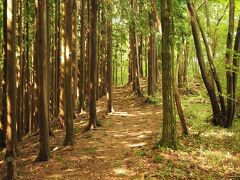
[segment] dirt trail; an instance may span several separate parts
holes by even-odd
[[[105,97],[101,99],[97,102],[98,110],[98,118],[103,123],[103,127],[86,133],[82,133],[83,128],[87,122],[87,114],[81,116],[75,120],[75,138],[76,142],[74,146],[68,147],[63,147],[62,144],[64,137],[64,129],[59,128],[56,122],[53,129],[56,137],[50,140],[52,159],[48,162],[38,163],[34,163],[38,150],[38,141],[37,136],[33,136],[25,137],[23,141],[19,146],[19,157],[17,161],[17,168],[19,179],[94,179],[131,179],[148,177],[154,165],[148,158],[142,158],[146,151],[150,150],[154,143],[159,132],[161,107],[147,104],[142,100],[135,97],[132,93],[130,87],[125,86],[114,88],[113,98],[115,113],[107,115],[105,113],[106,105],[106,101]],[[4,169],[3,161],[0,161],[0,172],[2,173]]]

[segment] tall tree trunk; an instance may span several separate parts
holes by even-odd
[[[4,8],[3,15],[3,24],[4,46],[4,54],[3,71],[3,75],[2,80],[3,78],[2,87],[2,109],[1,126],[2,127],[0,130],[0,147],[4,148],[5,146],[6,148],[6,138],[7,120],[7,69],[7,32],[8,34],[7,23],[8,23],[7,20],[7,1],[4,1],[3,8]],[[12,3],[12,2],[13,1],[9,2]]]
[[[80,49],[80,60],[78,65],[79,71],[79,76],[78,74],[79,80],[79,85],[78,83],[79,92],[79,109],[78,109],[80,113],[83,111],[84,105],[84,99],[85,92],[84,94],[85,89],[84,85],[86,84],[84,83],[85,77],[85,0],[82,0],[81,7],[81,32]]]
[[[227,107],[226,114],[227,120],[225,124],[226,129],[227,128],[230,128],[232,125],[234,113],[233,115],[233,103],[234,105],[233,98],[233,79],[232,74],[233,56],[233,44],[234,26],[234,20],[235,4],[235,0],[229,0],[230,7],[229,12],[229,23],[228,32],[227,43],[226,62],[226,69],[227,87]]]
[[[113,99],[112,80],[112,19],[108,19],[107,22],[107,99],[108,103],[107,108],[107,112],[110,113],[114,111],[113,106]],[[110,0],[107,1],[108,5],[108,14],[111,14],[111,4]]]
[[[18,14],[17,18],[18,24],[18,38],[17,36],[18,44],[18,53],[19,55],[17,59],[18,59],[18,67],[19,67],[18,72],[18,76],[17,99],[17,107],[20,107],[18,108],[17,109],[16,115],[17,121],[17,131],[18,141],[22,141],[23,132],[22,127],[23,129],[23,120],[21,115],[23,110],[21,105],[22,101],[22,81],[22,73],[21,73],[23,68],[22,63],[22,0],[19,0],[18,3]]]
[[[62,21],[61,32],[61,54],[60,71],[60,103],[59,108],[60,122],[63,127],[64,125],[64,120],[63,122],[64,114],[64,108],[65,104],[64,99],[64,80],[65,82],[64,72],[65,54],[66,49],[65,48],[65,37],[66,31],[65,33],[66,20],[65,22],[66,15],[64,9],[64,3],[62,3],[62,8],[61,6],[62,12],[62,16],[61,16]]]
[[[150,96],[155,94],[156,88],[156,80],[155,82],[156,73],[155,75],[156,70],[155,65],[155,61],[156,59],[154,58],[155,48],[154,44],[155,40],[154,26],[154,22],[153,15],[151,12],[149,15],[149,21],[150,31],[148,43],[148,95]]]
[[[65,146],[74,144],[74,137],[73,116],[73,110],[72,105],[73,107],[72,98],[72,59],[71,55],[72,47],[72,12],[73,4],[72,0],[65,0],[64,2],[65,20],[65,53],[64,74],[64,102],[68,102],[64,104],[64,117],[66,128],[66,133],[64,143]]]
[[[90,117],[88,127],[87,125],[86,130],[90,130],[97,127],[98,124],[96,108],[96,68],[97,58],[96,60],[97,46],[96,42],[97,34],[97,0],[91,0],[90,6],[91,18],[90,24],[91,22],[90,31],[90,38],[91,42],[90,44],[91,50],[91,54],[89,64],[89,79],[90,83],[89,90],[89,113]]]
[[[35,0],[36,16],[36,26],[35,39],[35,43],[34,60],[34,71],[35,69],[34,78],[35,85],[34,88],[34,114],[33,118],[35,129],[35,131],[38,127],[39,120],[38,117],[39,117],[38,112],[38,97],[39,79],[39,63],[38,65],[39,59],[39,26],[39,18],[38,4],[37,0]]]
[[[16,1],[14,0],[4,1],[4,21],[6,22],[4,25],[4,32],[6,32],[5,43],[5,59],[7,66],[7,104],[6,102],[7,113],[6,146],[6,151],[7,171],[7,175],[6,179],[15,179],[16,177],[16,166],[15,161],[16,155],[15,151],[16,145],[16,64],[15,33],[15,29],[16,7]],[[7,13],[10,11],[12,13]]]
[[[73,85],[72,85],[73,103],[73,114],[75,112],[75,108],[77,101],[77,40],[76,42],[77,38],[77,4],[76,0],[73,0],[73,7],[72,12],[73,10],[72,21],[72,56],[71,54],[72,60],[72,68],[73,66],[72,73],[72,81]]]
[[[162,30],[163,34],[162,39],[162,83],[163,91],[162,89],[163,107],[163,126],[162,137],[159,143],[160,146],[163,146],[175,149],[177,148],[176,137],[176,118],[175,114],[174,93],[175,89],[174,88],[174,41],[173,36],[174,38],[173,18],[172,13],[173,15],[173,9],[171,0],[163,0],[161,1],[162,13],[161,15],[162,19]]]
[[[59,0],[55,0],[55,38],[54,45],[55,49],[54,56],[54,65],[53,63],[54,69],[54,78],[53,95],[54,93],[53,102],[53,116],[56,117],[58,116],[59,112],[59,96],[60,90],[59,92],[60,84],[60,67],[61,45],[60,38],[61,40],[60,25],[60,2]]]
[[[198,63],[200,67],[202,78],[204,82],[206,88],[208,92],[208,94],[210,98],[213,114],[213,122],[215,125],[224,123],[222,121],[224,120],[222,116],[216,95],[210,79],[209,78],[207,74],[206,65],[205,65],[203,52],[201,44],[199,32],[198,30],[196,16],[194,10],[193,5],[191,2],[191,0],[186,0],[189,12],[190,18],[190,22],[196,50],[197,55]]]
[[[38,110],[40,141],[40,149],[39,154],[36,160],[37,161],[48,161],[50,157],[49,140],[49,128],[48,103],[48,70],[47,63],[48,65],[48,60],[47,35],[47,0],[38,0],[38,4],[39,10],[38,8],[39,22],[39,54],[39,60],[38,64],[39,68],[39,85],[38,98],[39,96],[38,103]]]
[[[220,102],[220,103],[222,114],[226,114],[226,109],[224,99],[222,88],[214,63],[211,47],[211,45],[207,39],[206,35],[205,34],[199,18],[197,15],[197,14],[196,10],[195,13],[198,25],[202,36],[205,47],[207,54],[208,59],[210,66],[212,76],[213,74],[213,79],[216,84],[217,89],[218,91]]]
[[[138,52],[138,48],[137,43],[138,45],[137,39],[136,28],[136,24],[133,16],[132,18],[132,22],[129,29],[130,37],[130,44],[132,64],[133,80],[133,91],[140,97],[142,97],[143,96],[140,83],[139,68]],[[137,5],[136,0],[130,0],[131,7],[133,11],[136,11]]]
[[[28,0],[26,0],[25,3],[26,13],[25,26],[26,30],[25,43],[26,44],[25,47],[26,47],[25,52],[25,68],[24,66],[26,78],[25,79],[25,95],[24,93],[25,99],[25,118],[24,116],[25,122],[25,133],[28,133],[30,130],[30,86],[30,72],[29,65],[30,67],[29,56],[29,50],[30,50],[29,46],[30,42],[29,35],[29,4]]]
[[[239,57],[240,49],[240,16],[239,16],[237,32],[235,40],[234,49],[233,66],[233,75],[232,73],[233,81],[233,102],[234,100],[233,105],[233,116],[235,115],[236,103],[237,84],[239,68],[240,55]]]

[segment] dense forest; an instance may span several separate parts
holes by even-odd
[[[0,4],[0,149],[0,179],[206,179],[240,179],[240,90],[239,86],[240,36],[240,0],[161,0],[157,1],[153,0],[2,0]]]

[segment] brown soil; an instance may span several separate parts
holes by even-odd
[[[138,152],[141,157],[141,149],[151,149],[159,131],[161,107],[153,105],[146,104],[143,99],[137,99],[131,91],[130,87],[125,86],[123,87],[114,88],[113,101],[115,113],[105,115],[106,103],[106,97],[100,99],[97,104],[98,110],[98,118],[103,123],[103,127],[84,133],[82,131],[88,120],[87,114],[82,114],[79,118],[75,120],[75,145],[63,148],[62,144],[64,137],[64,129],[59,128],[59,123],[55,121],[54,128],[55,138],[51,138],[50,142],[52,159],[48,162],[36,163],[34,161],[38,152],[38,136],[29,136],[25,137],[18,147],[19,151],[19,155],[17,161],[17,170],[19,179],[115,179],[138,178],[147,176],[149,170],[151,166],[147,159],[139,159]],[[5,170],[3,161],[0,163],[1,173]]]
[[[106,97],[104,97],[97,102],[98,112],[98,118],[104,126],[95,130],[83,133],[83,129],[87,125],[88,119],[88,113],[82,114],[75,120],[75,145],[67,147],[62,147],[65,131],[61,126],[59,121],[55,120],[51,126],[55,136],[50,138],[51,159],[47,162],[38,163],[34,162],[38,153],[38,136],[31,135],[25,136],[22,142],[18,146],[17,171],[18,175],[17,179],[78,179],[83,180],[108,179],[139,179],[143,180],[162,179],[239,179],[240,175],[240,135],[240,125],[237,120],[232,130],[228,130],[213,126],[204,120],[211,114],[209,102],[203,97],[196,94],[187,93],[187,96],[182,96],[183,104],[185,104],[185,113],[189,129],[189,137],[181,136],[181,126],[177,121],[178,147],[177,151],[164,148],[152,149],[156,142],[160,140],[162,121],[161,122],[162,109],[160,105],[148,104],[146,100],[137,98],[132,92],[129,86],[114,88],[114,108],[116,112],[112,114],[106,114]],[[0,152],[0,180],[6,173],[6,165],[4,159],[5,151]],[[192,85],[194,90],[200,92],[196,87]],[[143,85],[146,90],[146,81]]]

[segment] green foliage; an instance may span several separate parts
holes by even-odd
[[[153,158],[153,162],[156,163],[161,163],[162,162],[164,158],[160,155],[155,156]]]
[[[84,147],[80,150],[84,153],[87,154],[96,154],[96,152],[97,148],[95,147]]]
[[[154,96],[145,96],[145,97],[147,100],[147,102],[155,105],[159,105],[161,103],[160,99],[161,100],[160,96],[156,95]]]
[[[145,150],[144,149],[140,149],[136,151],[135,154],[136,155],[140,157],[145,157],[147,154]]]

